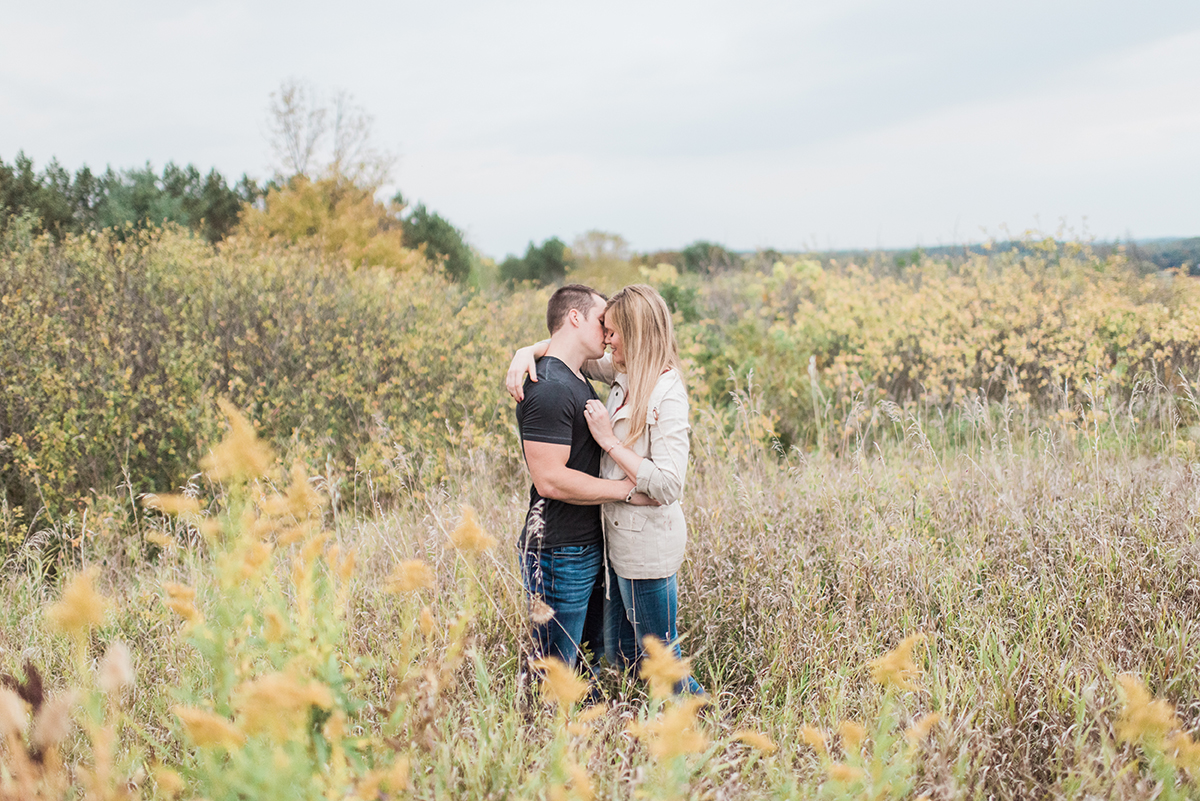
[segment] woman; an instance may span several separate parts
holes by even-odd
[[[680,502],[687,467],[689,447],[688,400],[669,309],[659,293],[648,285],[632,285],[621,290],[609,300],[604,315],[605,342],[611,352],[602,359],[584,363],[583,374],[612,385],[606,406],[593,399],[584,410],[591,433],[604,452],[599,475],[607,479],[634,478],[637,484],[625,502],[605,503],[602,510],[609,574],[609,599],[605,611],[605,649],[609,659],[624,671],[644,657],[642,638],[650,634],[673,646],[677,657],[677,571],[682,563],[687,539],[685,520]],[[510,394],[519,398],[525,374],[533,374],[533,362],[545,353],[545,341],[516,352],[505,381]],[[690,676],[676,687],[676,692],[703,693],[701,686]],[[647,494],[658,506],[634,506],[634,492]]]

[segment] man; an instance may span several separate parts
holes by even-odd
[[[628,500],[635,487],[631,480],[606,480],[598,478],[602,451],[591,435],[585,417],[586,401],[599,398],[580,370],[585,361],[602,357],[605,349],[602,319],[607,298],[587,286],[567,285],[556,291],[548,303],[547,323],[551,336],[543,357],[537,362],[536,379],[526,379],[517,407],[517,417],[524,453],[532,478],[529,509],[520,540],[523,579],[530,598],[535,657],[556,657],[573,668],[584,642],[597,651],[602,640],[604,589],[604,545],[598,504],[610,501]]]

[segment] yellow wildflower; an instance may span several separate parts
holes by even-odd
[[[750,746],[766,754],[771,754],[778,750],[778,746],[767,736],[759,732],[751,730],[740,730],[733,733],[733,738],[738,741]]]
[[[215,746],[230,749],[241,745],[246,740],[245,736],[235,725],[225,718],[208,711],[192,707],[174,706],[171,711],[181,720],[190,739],[199,747],[203,748]]]
[[[1177,767],[1194,772],[1200,772],[1200,743],[1196,743],[1188,733],[1179,730],[1167,740],[1164,751]]]
[[[75,575],[64,591],[61,600],[47,611],[48,622],[55,628],[70,635],[78,637],[94,626],[98,626],[104,621],[108,601],[94,590],[93,583],[99,572],[98,568],[93,567]]]
[[[427,563],[418,559],[402,560],[389,577],[385,591],[392,594],[415,592],[420,589],[432,589],[435,585],[435,575]]]
[[[455,547],[461,551],[477,553],[489,550],[498,544],[498,540],[485,532],[479,525],[474,509],[469,506],[463,506],[463,517],[460,523],[450,534],[450,538]]]
[[[268,607],[264,612],[264,631],[263,635],[266,640],[270,642],[279,642],[283,637],[286,628],[286,624],[283,617],[279,611],[272,607]]]
[[[304,723],[310,708],[314,706],[327,710],[333,706],[334,700],[329,688],[313,680],[303,683],[288,673],[276,672],[245,682],[234,691],[234,703],[242,729],[251,734],[266,731],[280,737],[286,736],[288,730]]]
[[[674,648],[667,645],[653,635],[647,635],[642,639],[646,655],[641,664],[639,675],[649,683],[652,697],[665,698],[673,694],[676,685],[690,674],[690,659],[680,659],[676,656]]]
[[[826,736],[821,730],[808,724],[804,724],[801,729],[800,734],[802,741],[823,756],[828,755],[828,748]]]
[[[532,661],[531,666],[542,673],[542,684],[543,692],[564,711],[581,698],[587,692],[588,684],[575,674],[573,670],[556,657],[547,657]]]
[[[248,579],[255,574],[270,557],[273,547],[269,542],[257,542],[249,545],[245,550],[240,571],[243,579]]]
[[[905,737],[911,745],[917,745],[927,737],[932,729],[942,718],[942,714],[934,712],[925,715],[917,721],[905,731]]]
[[[145,534],[145,540],[150,543],[164,549],[173,545],[177,542],[173,537],[162,532],[154,531],[150,531]]]
[[[183,514],[194,514],[200,512],[200,502],[195,498],[180,494],[147,494],[142,497],[142,503],[145,508],[158,510],[168,515],[177,516]]]
[[[866,732],[863,726],[852,720],[845,720],[840,725],[838,731],[842,739],[843,746],[843,750],[849,753],[860,753],[866,737]]]
[[[177,772],[173,770],[160,765],[154,769],[153,773],[156,786],[160,795],[169,798],[174,797],[182,793],[185,788],[184,781]]]
[[[896,648],[870,663],[872,678],[881,685],[895,687],[900,690],[913,691],[920,689],[913,681],[920,674],[920,670],[913,660],[912,653],[915,646],[928,638],[924,633],[917,633],[904,638]]]
[[[203,617],[196,607],[194,601],[196,593],[195,589],[182,584],[171,582],[163,582],[162,586],[168,596],[164,603],[188,622],[194,624],[203,623]]]
[[[209,477],[217,482],[230,478],[255,478],[265,474],[274,460],[268,447],[259,440],[250,421],[229,402],[223,398],[218,400],[218,405],[229,421],[230,433],[199,463]]]
[[[568,766],[568,771],[571,775],[571,786],[577,798],[581,801],[592,801],[595,796],[591,784],[590,779],[585,768],[577,763],[573,763]]]
[[[292,466],[289,477],[290,481],[283,495],[276,495],[265,499],[261,505],[266,514],[274,516],[290,515],[298,520],[305,520],[315,516],[319,516],[323,502],[322,496],[313,489],[308,479],[307,472],[300,461],[295,461]]]
[[[436,629],[436,621],[429,606],[426,605],[422,607],[419,620],[419,625],[423,635],[428,639]]]
[[[708,745],[707,737],[696,728],[696,716],[699,709],[708,702],[703,698],[692,696],[681,701],[671,707],[655,720],[643,725],[634,724],[629,728],[636,737],[647,739],[650,752],[659,758],[670,759],[683,754],[702,752]]]
[[[1132,675],[1122,674],[1117,679],[1124,691],[1126,699],[1122,715],[1114,727],[1120,741],[1160,743],[1171,732],[1181,727],[1180,722],[1172,706],[1166,701],[1153,698],[1145,686]]]
[[[840,782],[851,782],[860,779],[864,776],[864,772],[861,768],[840,763],[832,763],[828,769],[828,775],[832,780]]]

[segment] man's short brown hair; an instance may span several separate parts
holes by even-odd
[[[562,325],[569,311],[576,310],[586,316],[597,302],[597,296],[603,302],[607,302],[607,296],[587,286],[579,284],[570,284],[559,288],[552,296],[549,301],[547,311],[547,326],[552,336]]]

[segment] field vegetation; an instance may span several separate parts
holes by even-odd
[[[506,268],[463,262],[406,237],[398,201],[382,202],[350,171],[304,169],[248,205],[219,243],[178,224],[49,231],[25,214],[7,217],[0,245],[0,578],[0,799],[231,798],[1193,798],[1200,794],[1200,541],[1200,287],[1185,271],[1145,272],[1123,251],[1032,236],[1018,246],[894,261],[737,254],[703,241],[678,253],[636,254],[611,233],[535,245]],[[526,671],[527,608],[514,553],[529,487],[501,377],[513,348],[543,336],[545,300],[558,280],[585,280],[608,292],[634,280],[655,284],[673,308],[692,398],[692,456],[685,499],[691,546],[681,573],[681,624],[690,665],[656,654],[640,678],[603,676],[604,704],[581,709],[582,683],[559,665],[543,665],[544,683]],[[663,693],[687,669],[712,693],[708,704]],[[433,239],[446,233],[427,213],[419,222]]]

